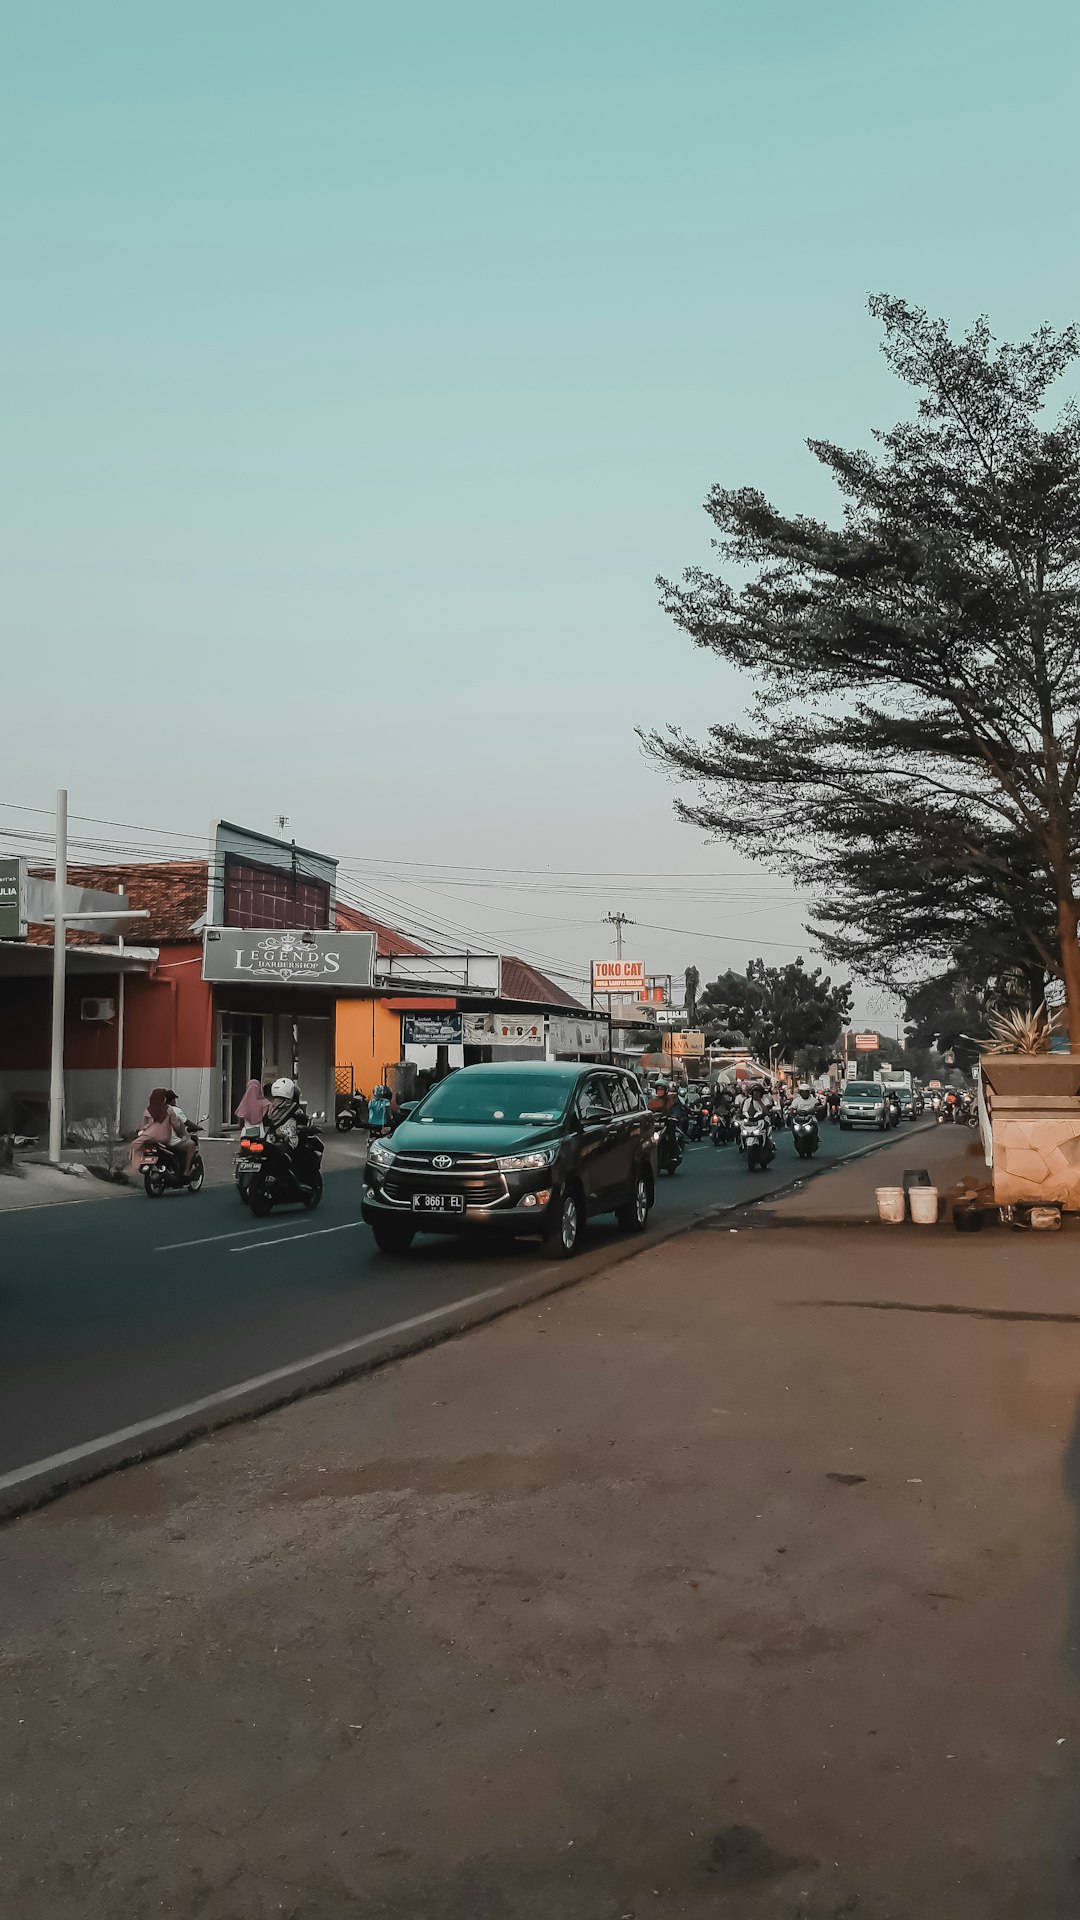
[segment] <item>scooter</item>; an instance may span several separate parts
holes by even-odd
[[[658,1150],[658,1170],[674,1177],[681,1165],[683,1156],[683,1141],[673,1114],[659,1119],[656,1134]]]
[[[797,1155],[805,1159],[812,1157],[818,1149],[820,1142],[819,1126],[816,1116],[810,1113],[801,1114],[793,1112],[790,1119],[790,1126]]]
[[[295,1149],[274,1126],[265,1125],[257,1169],[249,1184],[246,1197],[252,1213],[258,1217],[266,1217],[277,1204],[299,1201],[307,1211],[313,1211],[319,1204],[323,1195],[321,1165],[324,1149],[322,1137],[314,1127],[305,1124],[298,1127],[298,1140]]]
[[[713,1146],[718,1147],[730,1145],[735,1138],[735,1131],[730,1110],[721,1108],[712,1114],[709,1125],[709,1133]]]
[[[690,1110],[687,1131],[687,1137],[690,1142],[699,1142],[702,1138],[705,1125],[705,1111],[699,1101]]]
[[[260,1168],[264,1149],[264,1143],[259,1128],[244,1128],[239,1140],[234,1161],[234,1179],[241,1199],[246,1205],[249,1201],[251,1186]]]
[[[365,1127],[368,1122],[368,1102],[365,1096],[357,1090],[348,1096],[347,1104],[341,1108],[336,1117],[336,1127],[339,1132],[349,1132],[355,1127]]]
[[[747,1171],[765,1171],[775,1155],[775,1144],[770,1123],[765,1117],[756,1117],[742,1121],[741,1135],[746,1154]]]
[[[151,1198],[161,1197],[166,1191],[185,1189],[193,1193],[199,1192],[204,1184],[205,1168],[200,1154],[197,1149],[189,1169],[185,1174],[181,1159],[174,1149],[159,1143],[149,1143],[144,1147],[141,1167],[146,1195]],[[190,1137],[197,1142],[199,1130],[189,1123],[188,1130]]]

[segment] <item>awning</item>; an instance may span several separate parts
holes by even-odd
[[[158,949],[149,947],[125,947],[123,954],[114,946],[70,946],[66,948],[65,972],[71,976],[106,974],[147,974],[158,958]],[[32,977],[51,978],[53,967],[53,946],[0,941],[0,977]]]

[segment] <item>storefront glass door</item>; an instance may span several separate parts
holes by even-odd
[[[263,1048],[262,1016],[224,1012],[221,1016],[221,1125],[228,1126],[234,1124],[235,1111],[250,1079],[262,1077]]]

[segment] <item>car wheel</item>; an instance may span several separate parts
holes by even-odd
[[[646,1172],[642,1169],[636,1174],[633,1199],[630,1203],[616,1210],[616,1219],[620,1228],[629,1232],[642,1232],[647,1225],[652,1199],[651,1186]]]
[[[401,1222],[388,1220],[372,1221],[372,1230],[376,1245],[380,1252],[390,1255],[403,1254],[409,1250],[415,1235],[415,1229]]]
[[[542,1249],[545,1257],[553,1259],[571,1259],[577,1250],[580,1239],[582,1224],[582,1210],[580,1196],[574,1188],[570,1187],[564,1190],[558,1201],[552,1226],[545,1234],[542,1243]]]

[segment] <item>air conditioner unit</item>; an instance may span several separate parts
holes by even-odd
[[[106,1022],[114,1020],[116,1016],[116,1001],[111,998],[102,998],[87,997],[80,1000],[80,1019],[85,1022]]]

